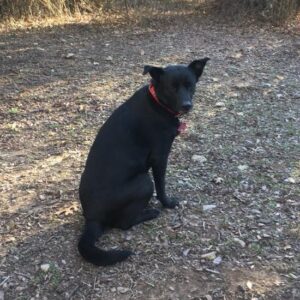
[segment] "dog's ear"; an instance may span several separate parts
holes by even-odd
[[[143,75],[147,74],[148,72],[154,80],[159,81],[159,80],[161,76],[164,72],[163,68],[156,67],[147,65],[145,66],[144,67]]]
[[[188,68],[192,70],[195,75],[196,75],[198,81],[199,78],[202,74],[205,66],[208,60],[210,60],[211,59],[207,57],[199,60],[195,60],[188,65]]]

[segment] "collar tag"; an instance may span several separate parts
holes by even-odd
[[[178,134],[181,134],[185,132],[187,128],[187,123],[185,122],[180,122],[180,123],[177,130],[178,130]]]

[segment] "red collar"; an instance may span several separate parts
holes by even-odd
[[[163,108],[175,117],[177,117],[181,115],[180,113],[174,111],[167,106],[161,102],[159,100],[156,94],[154,86],[151,82],[149,86],[149,91],[152,97],[153,101],[154,101]],[[180,122],[178,128],[177,127],[178,134],[184,133],[187,127],[187,124],[184,122]]]
[[[153,101],[154,101],[175,117],[181,116],[180,115],[180,113],[176,112],[171,109],[166,105],[159,101],[158,97],[157,97],[155,89],[153,83],[150,83],[149,86],[149,91],[152,97]]]

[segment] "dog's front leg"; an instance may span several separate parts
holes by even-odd
[[[154,157],[152,165],[152,169],[155,185],[158,200],[159,200],[165,208],[173,208],[178,205],[178,201],[174,200],[176,199],[171,199],[166,196],[165,189],[165,178],[166,170],[167,166],[168,156],[162,155],[163,156]]]

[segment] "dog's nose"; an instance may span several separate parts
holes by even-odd
[[[183,105],[182,106],[182,110],[186,112],[189,112],[187,111],[191,110],[192,106],[192,104],[185,104]]]

